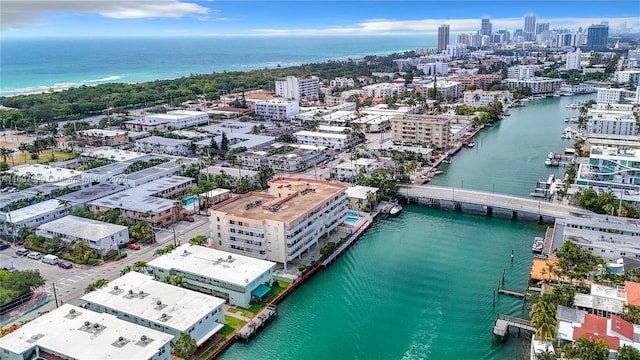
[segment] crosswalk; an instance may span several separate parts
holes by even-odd
[[[66,291],[70,287],[75,287],[74,285],[79,282],[83,282],[83,280],[96,275],[99,272],[93,269],[89,269],[78,272],[72,276],[59,279],[55,283],[56,293],[60,294]],[[53,297],[53,282],[49,281],[45,283],[43,289],[49,294]]]

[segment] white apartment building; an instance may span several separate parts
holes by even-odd
[[[333,87],[354,87],[355,85],[355,81],[351,78],[339,77],[332,80],[330,82],[330,86]]]
[[[136,140],[134,143],[136,150],[140,151],[176,155],[186,155],[189,151],[190,140],[184,140],[168,138],[157,136],[152,136]]]
[[[612,147],[592,146],[588,163],[580,164],[578,170],[576,177],[576,185],[581,188],[588,187],[598,187],[604,189],[612,189],[615,195],[620,193],[623,190],[640,191],[640,150],[636,149],[627,149],[625,150]]]
[[[442,80],[438,80],[434,83],[433,81],[421,86],[420,90],[423,97],[428,98],[428,89],[436,88],[436,92],[441,95],[443,100],[455,100],[459,98],[461,93],[461,84],[456,81]]]
[[[459,59],[463,58],[467,53],[467,45],[463,44],[449,44],[446,48],[442,53],[450,59],[450,60]]]
[[[168,275],[178,275],[183,277],[185,287],[224,299],[231,305],[249,308],[253,298],[264,296],[264,290],[268,291],[273,282],[273,268],[277,265],[273,262],[262,260],[247,256],[239,255],[238,251],[229,252],[191,244],[183,244],[172,251],[153,260],[146,265],[153,270],[153,275],[156,280],[161,280]],[[250,232],[243,234],[238,232],[236,236],[241,239],[250,237]],[[230,229],[240,229],[244,225],[231,225]],[[232,198],[222,203],[227,204]],[[259,237],[256,232],[252,236]],[[232,219],[234,215],[229,215]],[[266,229],[262,229],[263,234]]]
[[[22,325],[15,331],[4,336],[0,344],[0,351],[3,360],[20,360],[31,359],[35,356],[39,359],[93,359],[97,358],[110,359],[171,360],[171,341],[174,337],[165,333],[119,319],[113,315],[99,313],[65,303],[58,308],[48,312]]]
[[[181,110],[173,110],[163,114],[154,114],[145,116],[145,120],[147,121],[159,123],[166,123],[168,127],[172,127],[176,129],[180,129],[190,127],[206,124],[208,124],[209,118],[208,114],[204,112]]]
[[[640,85],[640,69],[635,69],[631,70],[616,71],[614,74],[614,82],[622,84],[629,84],[632,86],[636,86]]]
[[[512,66],[507,69],[507,79],[517,79],[521,80],[535,77],[535,67],[531,65],[518,65],[516,66]]]
[[[117,250],[120,246],[129,243],[129,236],[128,227],[85,218],[69,215],[40,225],[35,234],[49,238],[60,238],[61,240],[72,244],[78,241],[85,243],[91,248],[97,250],[100,256],[110,250]]]
[[[299,258],[313,246],[317,247],[320,238],[326,236],[343,223],[347,213],[346,185],[320,180],[280,177],[271,181],[267,192],[253,192],[237,196],[210,208],[212,243],[214,248],[253,257],[282,263],[286,269],[289,263],[295,259]]]
[[[574,52],[570,52],[566,54],[566,62],[565,66],[567,70],[580,69],[581,69],[581,62],[582,54],[580,49],[579,48]]]
[[[588,134],[604,134],[628,136],[633,136],[638,135],[638,126],[632,111],[621,111],[607,110],[589,109],[588,114],[588,122],[587,124]]]
[[[416,65],[417,69],[422,71],[426,75],[442,75],[447,76],[449,68],[447,63],[443,62],[432,62],[430,63],[421,63]]]
[[[473,91],[465,91],[463,95],[463,103],[466,105],[474,107],[474,108],[485,107],[489,105],[494,101],[497,100],[504,104],[512,100],[513,100],[513,93],[506,91],[483,91],[482,89],[478,89]]]
[[[337,134],[303,130],[292,134],[297,138],[297,143],[301,144],[319,146],[340,151],[350,146],[354,140],[350,135],[344,134]]]
[[[294,116],[300,114],[299,102],[295,101],[279,99],[272,99],[268,100],[259,100],[255,102],[255,114],[276,120],[290,120]]]
[[[563,83],[560,88],[560,92],[567,94],[578,94],[591,93],[595,92],[595,87],[593,84],[587,83],[583,83],[575,85],[571,85],[569,84]]]
[[[392,134],[393,140],[397,141],[427,145],[432,145],[439,149],[443,149],[448,145],[450,133],[449,127],[450,123],[456,118],[452,116],[442,115],[399,115],[391,118]]]
[[[43,164],[21,164],[23,165],[18,165],[6,171],[7,174],[13,174],[17,178],[29,183],[49,183],[62,182],[70,184],[71,183],[79,182],[83,172],[64,168],[50,166]]]
[[[503,84],[511,88],[517,88],[521,86],[530,88],[534,95],[548,94],[552,94],[560,89],[562,83],[561,79],[548,78],[542,77],[532,77],[534,78],[520,79],[514,79],[508,78],[503,80]]]
[[[351,179],[360,175],[370,176],[373,170],[392,164],[391,160],[387,158],[379,158],[375,159],[365,158],[360,158],[358,159],[344,162],[335,166],[337,178],[346,180]]]
[[[365,86],[362,88],[363,96],[368,97],[381,98],[387,96],[392,96],[401,95],[405,90],[405,86],[401,84],[389,83],[378,83]]]
[[[616,104],[620,102],[627,94],[627,90],[623,89],[613,88],[597,88],[597,92],[596,101],[599,104]]]
[[[85,302],[90,310],[113,315],[124,321],[154,329],[173,336],[173,343],[179,338],[181,333],[188,333],[196,342],[199,347],[218,332],[224,325],[224,313],[223,306],[226,300],[180,287],[167,284],[148,275],[132,271],[112,281],[106,286],[84,295],[81,299]]]
[[[17,236],[19,232],[19,228],[24,227],[30,229],[34,229],[43,224],[60,218],[66,216],[69,210],[56,199],[51,199],[28,206],[13,210],[8,211],[4,210],[0,210],[0,220],[2,223],[1,229],[3,234]]]
[[[288,76],[284,78],[280,78],[275,81],[275,89],[276,95],[280,96],[286,99],[301,100],[311,100],[318,99],[319,78],[314,76],[307,78],[298,78],[294,76]]]

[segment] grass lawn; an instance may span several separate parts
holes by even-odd
[[[230,326],[226,324],[224,326],[221,330],[220,330],[218,334],[222,335],[220,339],[208,349],[200,355],[197,359],[198,360],[204,359],[211,353],[224,341],[231,336],[233,336],[235,329]],[[227,322],[227,316],[225,316],[225,324]]]
[[[245,321],[239,319],[232,316],[225,315],[225,325],[227,325],[232,328],[236,330],[243,326],[245,323]]]
[[[27,153],[25,163],[25,157],[24,153],[16,153],[12,154],[13,161],[10,156],[7,160],[7,164],[11,167],[21,165],[26,163],[29,164],[41,163],[41,164],[50,162],[55,161],[62,161],[71,159],[76,157],[77,155],[73,153],[60,151],[61,150],[54,150],[54,155],[55,159],[52,159],[52,155],[50,150],[45,150],[44,152],[40,153],[40,157],[37,161],[31,158],[31,154]]]

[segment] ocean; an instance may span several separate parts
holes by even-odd
[[[358,59],[368,55],[384,55],[409,50],[435,47],[437,40],[433,35],[419,36],[344,36],[322,37],[243,37],[161,38],[35,39],[3,39],[0,45],[1,77],[0,96],[8,96],[57,90],[85,85],[89,86],[112,82],[124,82],[129,83],[178,78],[192,74],[202,74],[227,71],[244,71],[256,69],[283,67],[334,60]]]

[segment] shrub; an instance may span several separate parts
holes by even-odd
[[[115,259],[118,255],[118,251],[114,249],[111,249],[104,254],[103,257],[104,260],[110,260]]]
[[[308,267],[304,264],[300,264],[299,266],[298,264],[298,271],[302,272],[303,271]]]
[[[98,264],[99,262],[99,260],[95,258],[89,258],[87,261],[87,265],[94,266]]]
[[[119,255],[118,254],[114,260],[116,261],[124,258],[127,257],[127,253],[123,252],[122,251]]]

